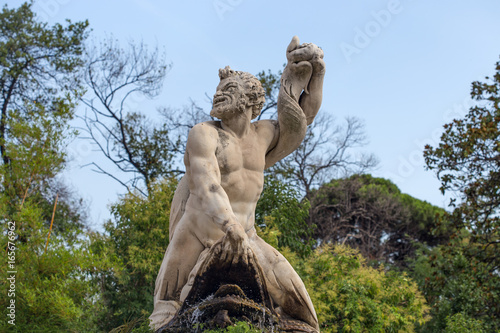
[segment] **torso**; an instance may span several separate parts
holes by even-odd
[[[229,197],[231,206],[238,220],[243,226],[248,233],[253,229],[255,218],[255,208],[258,200],[263,189],[264,179],[265,157],[271,143],[274,137],[275,123],[271,121],[260,121],[256,123],[252,123],[250,131],[244,137],[239,138],[221,128],[220,122],[217,121],[205,122],[212,128],[217,139],[217,147],[215,154],[221,174],[221,185]],[[211,242],[219,238],[223,233],[216,227],[206,231],[213,233],[213,236],[209,237]],[[201,221],[203,224],[208,223],[212,225],[212,223],[205,221]]]

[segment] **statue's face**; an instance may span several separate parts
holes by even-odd
[[[211,112],[211,116],[221,119],[236,114],[240,110],[244,111],[248,98],[245,94],[245,92],[242,81],[235,77],[230,77],[220,81],[213,99],[213,107]]]

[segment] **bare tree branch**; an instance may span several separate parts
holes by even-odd
[[[346,127],[334,126],[334,118],[323,112],[311,125],[302,144],[297,150],[274,166],[271,171],[279,174],[297,184],[306,197],[310,196],[312,189],[324,183],[328,178],[332,178],[340,172],[344,175],[364,172],[376,166],[378,162],[374,155],[353,155],[350,151],[363,146],[367,142],[362,121],[357,118],[351,117],[346,118]]]
[[[184,171],[171,168],[173,155],[178,153],[177,144],[171,141],[168,129],[164,124],[153,124],[142,114],[135,111],[131,97],[140,95],[150,98],[155,97],[160,91],[170,65],[166,64],[164,53],[160,53],[156,47],[151,53],[143,43],[129,42],[128,48],[121,48],[115,40],[108,38],[105,42],[88,48],[85,81],[89,88],[89,92],[82,100],[87,109],[82,117],[88,137],[94,142],[101,153],[116,166],[120,172],[133,175],[129,181],[121,181],[118,176],[95,163],[90,163],[95,167],[94,171],[111,177],[129,190],[134,188],[145,194],[144,187],[148,190],[150,185],[156,178],[179,174]]]

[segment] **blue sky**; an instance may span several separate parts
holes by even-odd
[[[391,179],[404,192],[442,207],[446,206],[446,201],[439,191],[439,183],[433,173],[424,170],[422,151],[424,144],[437,144],[444,123],[464,115],[470,105],[469,96],[471,82],[492,74],[500,53],[500,2],[495,0],[457,1],[446,0],[438,1],[411,0],[301,1],[221,0],[193,1],[125,0],[115,1],[41,0],[34,7],[39,16],[51,23],[62,22],[67,18],[73,21],[89,19],[93,37],[99,40],[110,34],[122,41],[143,39],[148,45],[164,48],[172,67],[167,76],[162,93],[151,102],[138,100],[141,110],[154,118],[158,106],[180,108],[192,99],[208,110],[205,94],[212,95],[218,82],[218,69],[228,65],[235,69],[256,73],[262,70],[280,70],[286,60],[285,50],[293,35],[298,35],[302,42],[313,42],[323,48],[327,67],[321,112],[333,114],[340,123],[347,115],[364,119],[370,143],[362,150],[376,154],[381,164],[372,174]],[[77,167],[99,158],[85,142],[76,141],[69,147],[74,160],[66,178],[89,203],[94,226],[98,226],[109,216],[107,205],[117,199],[123,188],[106,177]],[[19,6],[23,1],[8,0],[8,7]]]

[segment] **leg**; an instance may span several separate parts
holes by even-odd
[[[205,260],[208,254],[209,254],[210,248],[205,248],[201,253],[196,264],[191,271],[188,278],[187,282],[184,286],[181,292],[180,297],[180,302],[183,303],[193,286],[194,280],[199,269]]]
[[[180,307],[180,302],[179,298],[182,289],[186,283],[190,272],[197,262],[198,258],[204,247],[198,239],[186,228],[179,228],[176,232],[172,240],[167,249],[156,280],[154,296],[154,310],[150,317],[151,325],[154,329],[158,329],[170,321]]]
[[[275,305],[281,307],[284,312],[293,318],[301,320],[307,323],[316,329],[319,329],[317,317],[312,302],[302,281],[287,260],[275,249],[255,234],[250,236],[250,244],[259,261],[263,271],[269,293]]]

